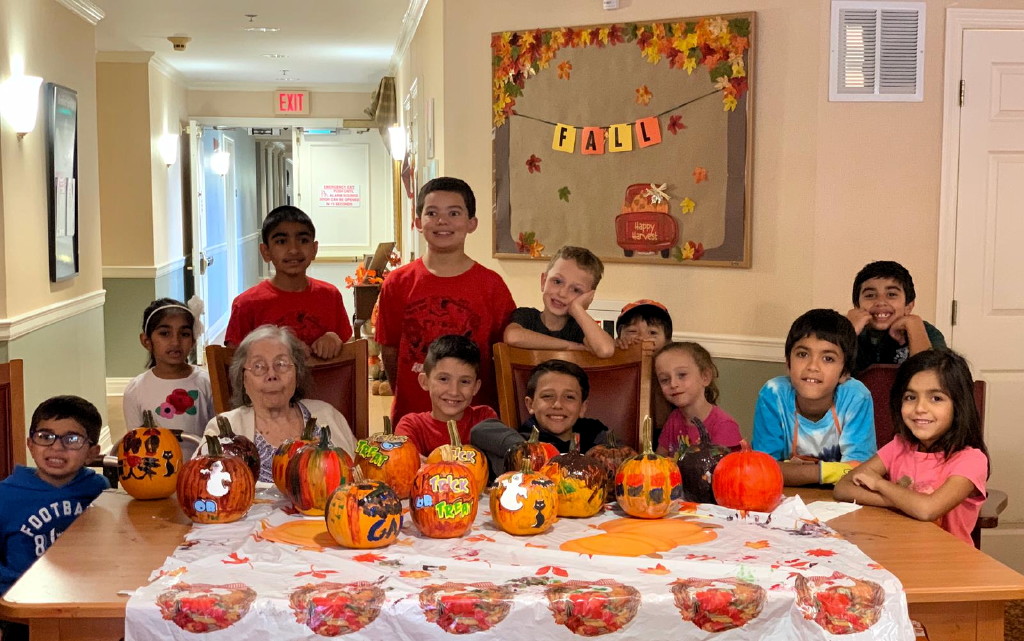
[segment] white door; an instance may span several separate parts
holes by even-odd
[[[1024,486],[1017,475],[1020,457],[1024,449],[1024,434],[1017,409],[1019,400],[1024,397],[1024,251],[1020,250],[1024,239],[1024,30],[965,30],[963,39],[962,60],[965,99],[960,116],[960,151],[957,196],[954,293],[957,309],[956,324],[952,327],[951,346],[969,358],[977,377],[988,381],[985,436],[991,459],[991,486],[1008,492],[1009,504],[1000,521],[1024,522]]]
[[[204,158],[202,150],[202,140],[203,130],[194,119],[189,122],[189,143],[191,194],[191,224],[192,238],[191,273],[195,295],[205,302],[208,298],[207,269],[206,257],[204,252],[206,233],[205,183]],[[205,330],[202,335],[196,337],[196,359],[201,364],[205,362],[205,347],[209,340]],[[200,319],[204,328],[209,328],[208,309],[204,309]]]

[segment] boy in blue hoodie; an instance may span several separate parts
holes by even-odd
[[[85,467],[85,463],[99,454],[98,442],[102,420],[94,404],[76,396],[56,396],[41,403],[32,415],[27,445],[36,467],[18,466],[12,475],[0,482],[0,597],[36,561],[109,484],[104,477]]]

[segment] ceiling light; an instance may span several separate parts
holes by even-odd
[[[279,28],[269,27],[247,27],[242,30],[249,32],[259,32],[263,33],[270,32],[277,32],[281,30]]]

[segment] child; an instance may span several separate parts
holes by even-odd
[[[752,448],[769,454],[781,463],[785,485],[833,484],[855,465],[868,459],[876,452],[871,395],[862,383],[847,377],[855,358],[856,336],[848,319],[833,310],[813,309],[799,317],[791,326],[785,344],[788,375],[771,379],[761,388],[755,410]]]
[[[673,328],[672,319],[666,307],[661,303],[648,299],[642,299],[628,304],[623,307],[616,321],[616,348],[621,349],[627,349],[636,342],[643,341],[654,341],[654,351],[659,350],[672,339]]]
[[[597,286],[602,277],[604,268],[600,259],[587,249],[567,245],[560,248],[549,261],[546,271],[541,276],[543,311],[528,307],[516,308],[504,333],[504,341],[511,346],[530,349],[586,350],[602,358],[611,357],[615,350],[614,340],[586,311],[593,301]]]
[[[911,274],[900,264],[893,261],[878,261],[867,264],[856,276],[853,287],[852,300],[854,307],[846,314],[858,336],[857,361],[853,371],[859,372],[875,363],[899,364],[916,353],[934,347],[945,347],[944,337],[937,328],[912,313],[916,295]]]
[[[444,335],[433,341],[428,349],[422,372],[418,376],[419,385],[429,394],[432,408],[430,412],[415,412],[404,415],[399,421],[395,429],[395,434],[407,436],[416,446],[422,456],[428,456],[435,448],[451,442],[446,423],[450,420],[456,420],[461,441],[469,443],[470,428],[483,420],[497,418],[495,411],[490,406],[472,406],[471,401],[482,385],[479,377],[480,351],[474,343],[462,335]]]
[[[260,253],[264,260],[274,265],[274,275],[268,280],[262,281],[235,298],[225,337],[225,345],[237,346],[250,331],[265,324],[290,327],[314,355],[322,359],[334,358],[341,352],[342,346],[352,335],[352,327],[340,293],[332,284],[309,277],[306,272],[317,253],[318,244],[315,238],[315,228],[310,218],[299,208],[286,205],[272,209],[262,224]]]
[[[697,443],[700,439],[698,430],[691,420],[698,419],[704,424],[713,443],[734,449],[738,448],[741,439],[738,423],[716,404],[719,393],[715,380],[718,375],[718,371],[706,349],[694,342],[674,342],[666,345],[657,352],[654,365],[658,383],[665,397],[675,408],[664,425],[658,442],[657,453],[663,456],[675,453],[680,446],[680,437],[686,436],[689,443]]]
[[[104,477],[85,467],[86,462],[99,455],[98,442],[102,421],[99,411],[89,402],[76,396],[58,396],[46,400],[37,407],[32,416],[27,444],[36,467],[18,466],[12,475],[0,482],[0,597],[4,594],[38,557],[42,555],[74,520],[109,485]]]
[[[466,236],[477,228],[475,195],[467,184],[457,178],[441,177],[429,181],[419,190],[415,223],[428,245],[422,257],[389,273],[380,293],[376,340],[382,345],[382,360],[394,393],[392,419],[396,424],[407,413],[428,411],[432,408],[428,393],[417,383],[428,347],[438,336],[455,333],[469,337],[480,349],[481,359],[479,403],[498,408],[492,357],[492,344],[502,341],[502,333],[515,306],[509,290],[499,275],[472,260],[465,252]]]
[[[587,373],[576,364],[561,360],[553,359],[541,363],[534,368],[527,383],[526,405],[531,417],[516,432],[496,420],[484,422],[471,430],[471,443],[487,454],[493,473],[500,474],[504,468],[504,457],[510,448],[530,437],[534,426],[539,429],[541,442],[553,444],[561,453],[568,452],[575,433],[580,435],[580,451],[584,453],[595,445],[605,443],[609,430],[600,420],[583,418],[590,389]]]
[[[195,343],[196,316],[190,308],[175,299],[163,298],[152,302],[144,311],[140,341],[150,355],[146,371],[136,377],[126,386],[123,397],[123,408],[126,428],[131,429],[143,425],[143,410],[150,410],[160,426],[200,436],[213,415],[211,383],[206,370],[187,362]],[[183,455],[188,460],[196,449],[195,443],[186,440],[182,442]]]
[[[900,367],[890,394],[890,409],[898,432],[893,440],[879,449],[878,453],[841,480],[835,487],[835,498],[872,505],[897,508],[913,518],[925,521],[939,520],[941,527],[972,546],[971,534],[985,498],[988,469],[987,451],[981,435],[981,425],[973,394],[973,383],[967,363],[961,356],[944,347],[913,355]]]

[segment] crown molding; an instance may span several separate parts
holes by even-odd
[[[57,0],[57,2],[71,11],[89,23],[94,26],[105,17],[105,12],[96,4],[88,0]]]
[[[160,55],[154,55],[150,60],[150,64],[155,70],[166,76],[174,82],[184,87],[188,84],[187,78],[177,69],[170,64]]]
[[[388,75],[396,76],[402,60],[405,56],[415,35],[427,4],[428,0],[411,0],[402,21],[402,26],[389,67]]]
[[[186,263],[186,258],[183,256],[160,265],[154,266],[104,266],[102,270],[102,277],[105,279],[154,279],[162,277],[178,271],[184,268]]]
[[[101,308],[105,301],[105,290],[101,289],[72,299],[56,303],[10,318],[0,320],[0,341],[9,341],[19,338],[37,330],[73,317],[93,309]]]
[[[297,83],[293,86],[281,87],[281,83],[274,81],[262,83],[258,82],[218,82],[196,81],[188,84],[189,91],[227,91],[262,92],[271,93],[277,90],[284,90],[307,91],[319,93],[363,93],[369,95],[376,89],[376,85],[360,83]]]
[[[138,50],[140,51],[98,51],[96,54],[96,62],[111,63],[147,63],[154,56],[154,52]]]

